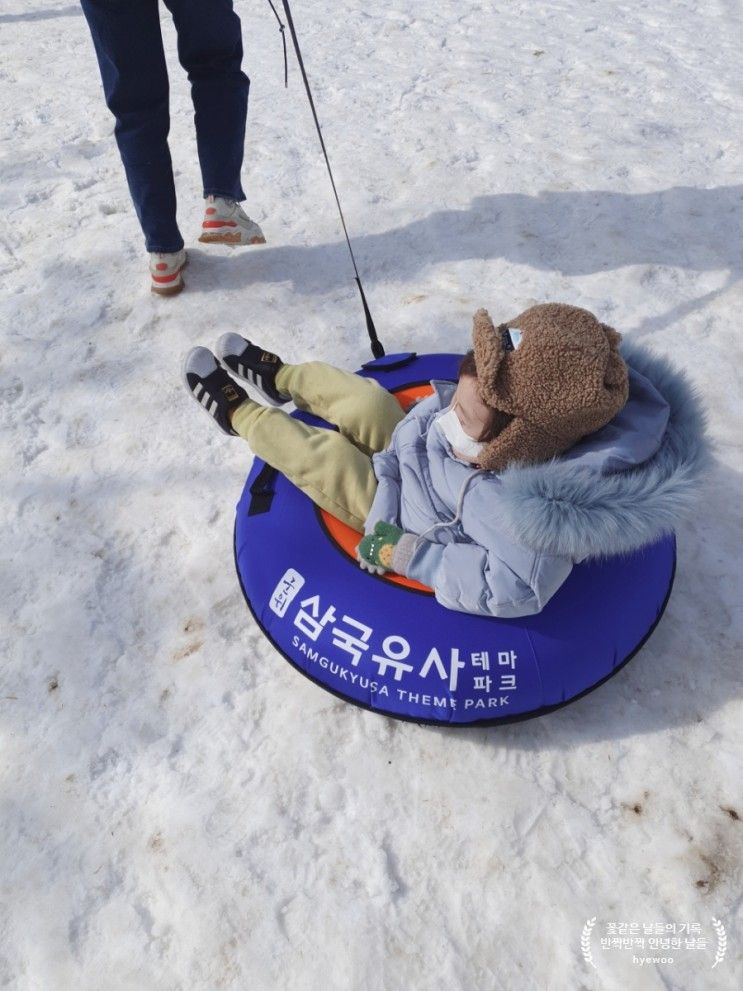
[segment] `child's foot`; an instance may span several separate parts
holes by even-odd
[[[227,373],[219,364],[212,352],[202,346],[190,349],[184,360],[182,372],[185,385],[192,396],[217,423],[224,432],[233,435],[237,435],[231,426],[230,413],[248,398],[246,391],[238,384],[233,381]]]
[[[182,249],[174,253],[149,253],[149,266],[151,277],[151,290],[161,295],[173,295],[178,293],[185,287],[181,274],[188,261],[186,250]]]
[[[244,245],[265,244],[265,238],[260,227],[248,217],[236,201],[222,197],[210,195],[206,200],[205,213],[202,225],[202,233],[198,241],[206,243],[222,243],[234,245]]]
[[[284,362],[276,355],[262,349],[236,333],[228,332],[221,337],[217,343],[215,350],[218,357],[227,368],[236,375],[252,384],[269,405],[281,406],[291,402],[291,396],[280,392],[276,385],[276,375]]]

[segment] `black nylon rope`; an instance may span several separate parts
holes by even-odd
[[[273,0],[267,0],[278,23],[283,45],[284,67],[284,71],[285,87],[288,87],[288,63],[285,30],[285,26],[281,20],[272,1]]]
[[[378,337],[372,316],[365,295],[335,182],[309,83],[288,0],[282,0],[283,6],[301,73],[327,168],[355,275],[355,281],[359,290],[364,311],[367,330],[370,339],[372,353],[375,358],[383,357],[385,353],[384,347]],[[285,68],[285,85],[288,77],[284,28],[272,0],[268,0],[279,24],[284,44]]]

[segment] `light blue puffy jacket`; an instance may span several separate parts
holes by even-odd
[[[407,562],[401,572],[431,587],[439,603],[454,610],[503,617],[516,617],[538,613],[566,580],[574,564],[589,557],[631,551],[672,530],[681,512],[687,509],[702,467],[704,414],[689,381],[664,359],[625,343],[621,348],[629,371],[629,399],[617,416],[602,429],[586,437],[563,455],[539,465],[513,465],[501,473],[471,467],[452,453],[451,446],[433,420],[449,406],[456,383],[432,379],[433,394],[414,405],[394,430],[389,448],[372,456],[378,487],[364,527],[368,534],[379,520],[395,523],[407,532],[396,548],[395,560]]]

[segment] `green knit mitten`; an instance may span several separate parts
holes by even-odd
[[[361,541],[357,549],[357,557],[362,568],[373,573],[380,574],[392,570],[392,559],[395,547],[405,532],[396,525],[380,521],[375,524],[373,533],[367,534]]]

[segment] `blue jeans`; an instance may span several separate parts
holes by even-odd
[[[100,68],[106,102],[116,119],[115,134],[135,208],[150,252],[176,252],[185,245],[176,221],[176,193],[167,138],[169,130],[169,84],[160,28],[158,0],[80,0],[90,28]],[[214,194],[240,201],[246,199],[239,179],[243,157],[250,80],[241,69],[243,52],[240,21],[230,0],[163,0],[173,16],[177,32],[179,61],[188,74],[195,113],[195,125],[204,196]]]

